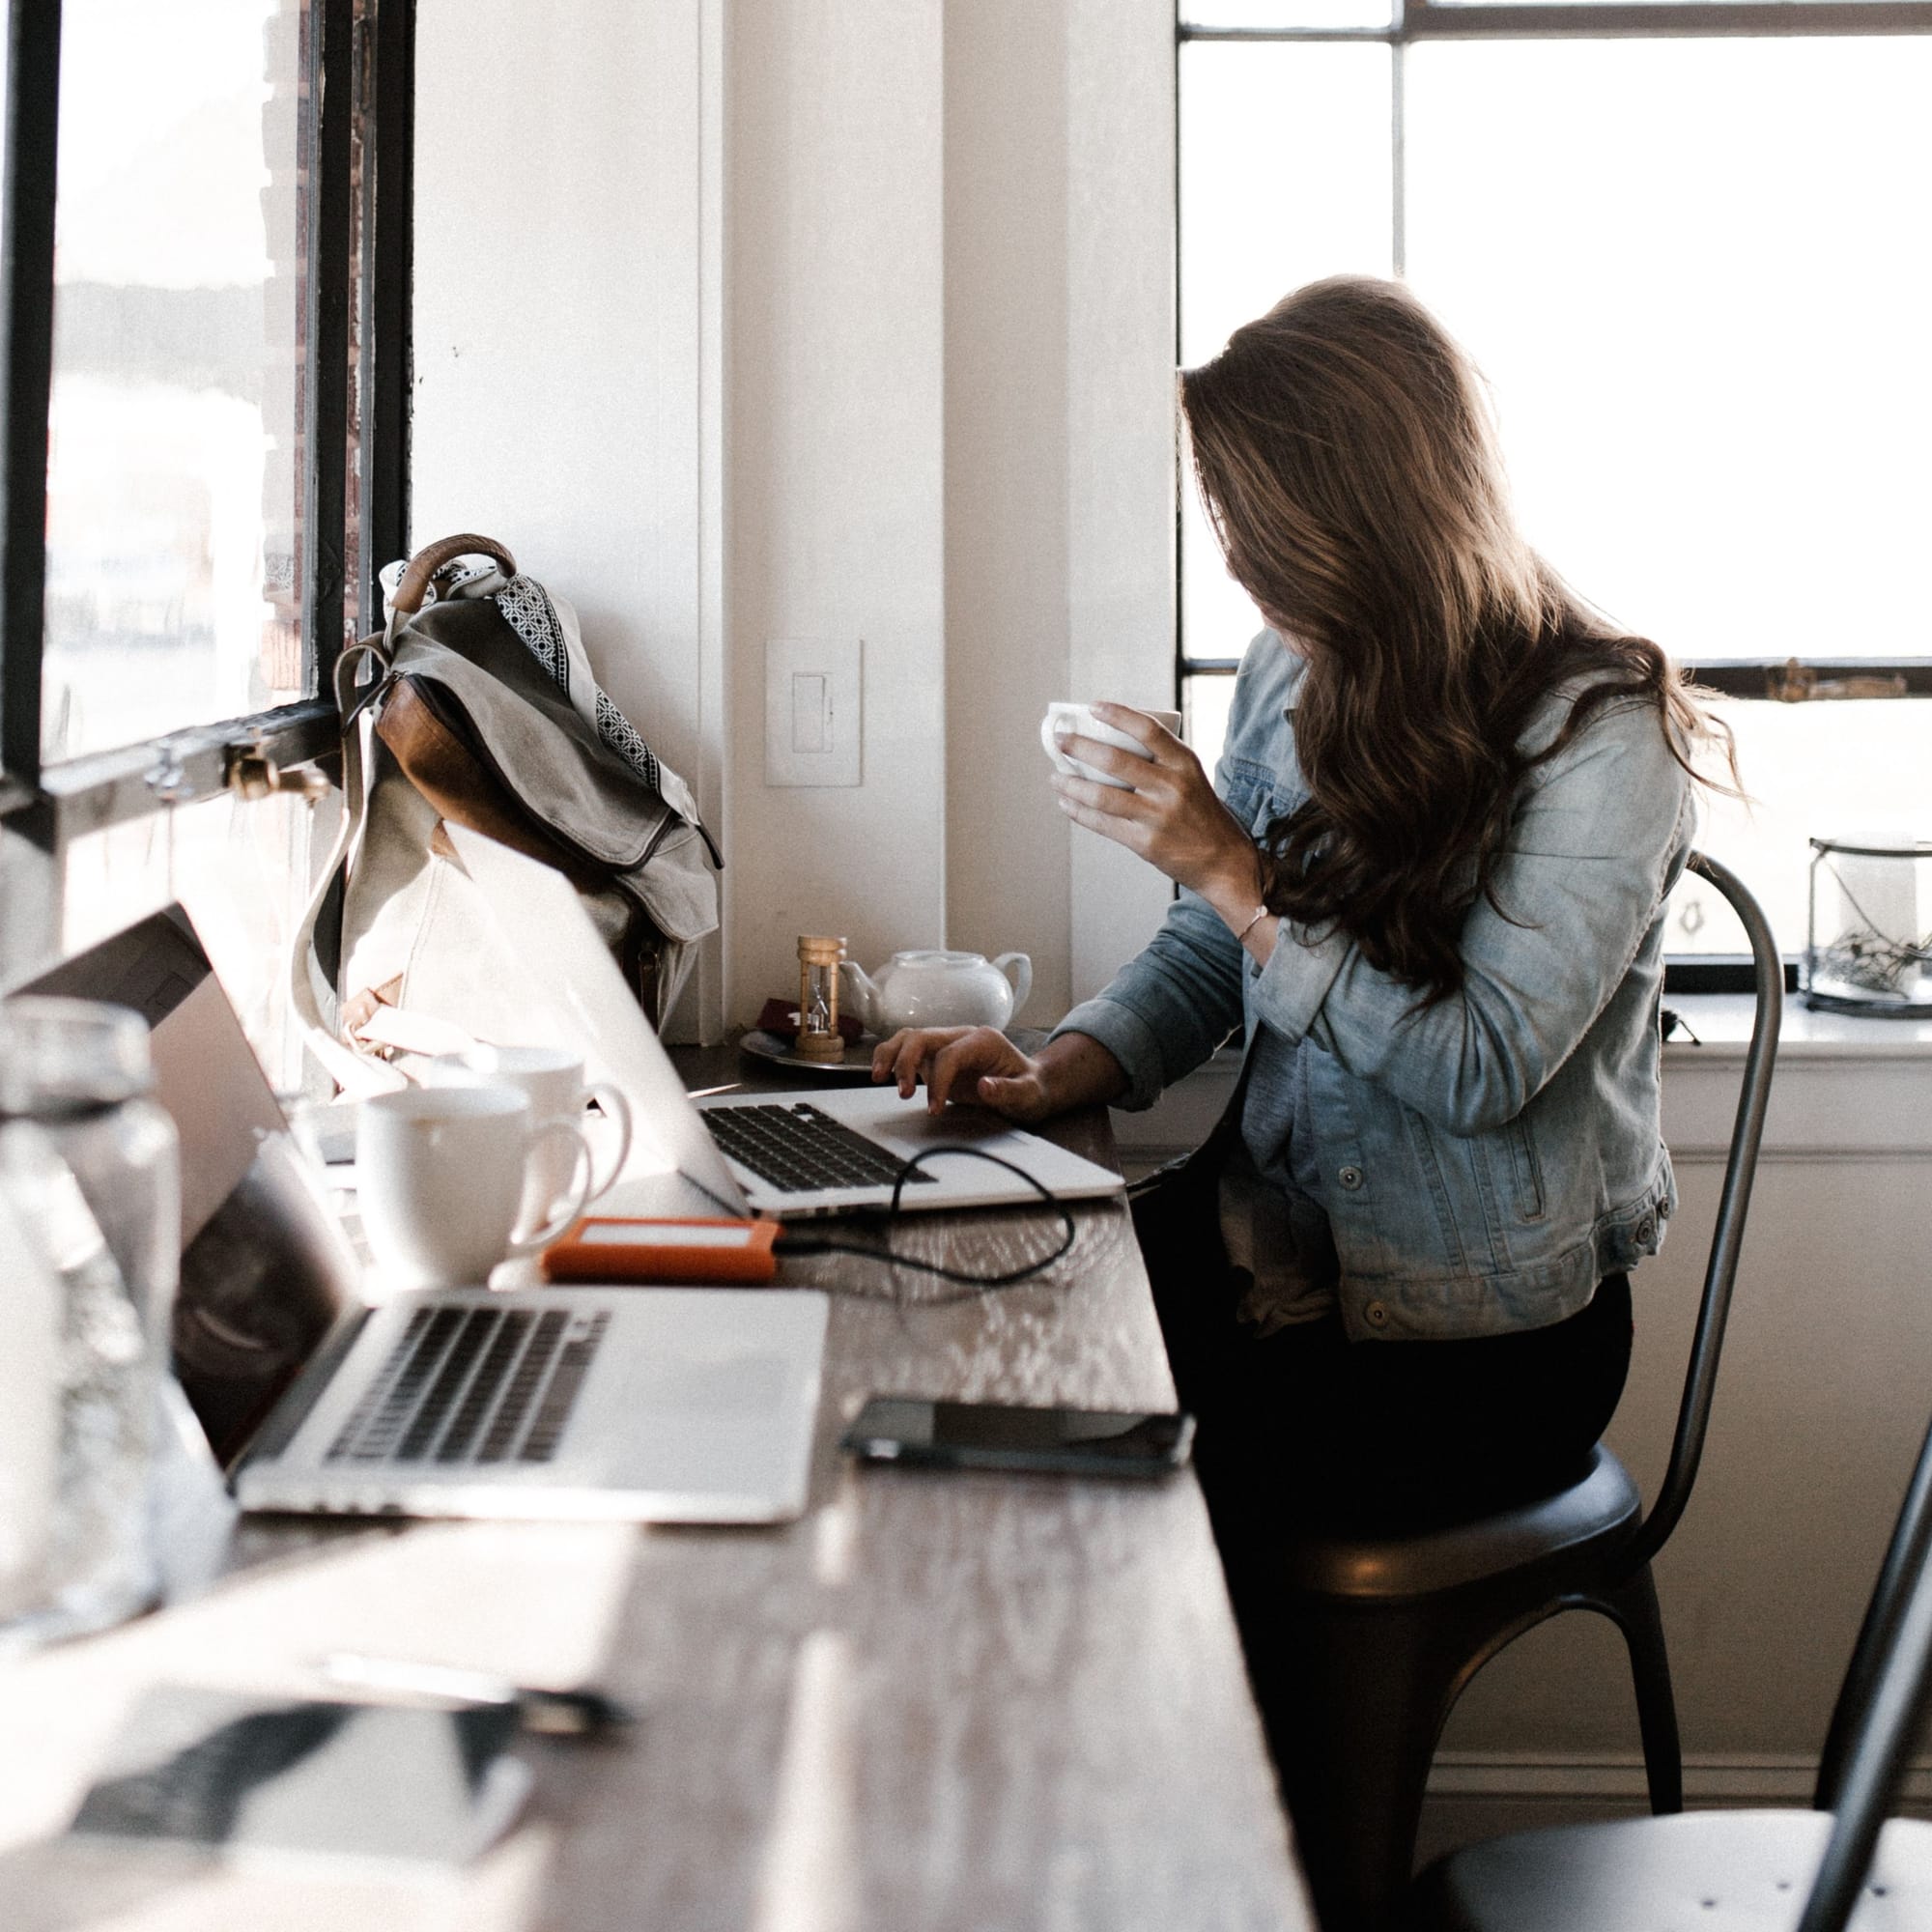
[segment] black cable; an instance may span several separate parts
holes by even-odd
[[[964,1286],[974,1293],[1017,1285],[1043,1272],[1069,1253],[1077,1236],[1077,1227],[1069,1208],[1028,1170],[983,1149],[961,1145],[941,1145],[923,1150],[905,1162],[895,1180],[891,1201],[881,1215],[889,1228],[904,1217],[901,1198],[905,1184],[926,1160],[942,1155],[963,1154],[988,1161],[1024,1179],[1060,1215],[1065,1235],[1057,1248],[1041,1259],[997,1274],[974,1274],[898,1253],[890,1246],[876,1247],[834,1240],[794,1236],[788,1230],[779,1236],[774,1249],[781,1256],[840,1254],[857,1256],[937,1276]],[[938,1306],[971,1298],[970,1294],[930,1296],[920,1300],[918,1306]]]

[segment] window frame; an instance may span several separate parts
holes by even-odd
[[[1209,26],[1177,18],[1176,102],[1176,176],[1180,178],[1179,50],[1191,43],[1378,43],[1391,46],[1392,261],[1398,277],[1406,268],[1403,51],[1409,44],[1430,41],[1592,39],[1873,37],[1932,34],[1932,0],[1657,0],[1657,4],[1628,4],[1626,0],[1528,0],[1528,4],[1498,4],[1498,0],[1392,0],[1389,24],[1371,27]],[[1808,655],[1798,659],[1678,659],[1700,688],[1719,696],[1772,702],[1837,701],[1864,703],[1932,699],[1932,658],[1870,660]],[[1185,706],[1188,679],[1235,675],[1239,658],[1188,656],[1184,625],[1184,493],[1190,480],[1179,477],[1174,543],[1176,582],[1174,675],[1177,703]],[[1751,969],[1747,956],[1680,954],[1666,961],[1666,985],[1671,991],[1750,990]],[[1181,292],[1179,213],[1177,206],[1175,273],[1176,358],[1180,356]],[[1885,685],[1886,691],[1851,696],[1833,687],[1856,680]]]
[[[1932,0],[1656,0],[1651,4],[1628,4],[1628,0],[1528,0],[1528,4],[1498,4],[1496,0],[1390,0],[1391,19],[1385,27],[1211,26],[1177,18],[1177,52],[1190,43],[1377,43],[1390,45],[1395,60],[1390,134],[1393,160],[1392,262],[1398,278],[1406,270],[1403,49],[1426,41],[1486,40],[1867,37],[1932,34]],[[1728,697],[1804,701],[1789,676],[1793,668],[1815,672],[1820,683],[1871,678],[1894,685],[1888,697],[1851,698],[1855,702],[1932,697],[1932,658],[1874,660],[1808,656],[1794,660],[1680,659],[1705,689]],[[1181,702],[1188,676],[1234,674],[1239,659],[1188,657],[1183,625],[1184,599],[1177,594],[1175,616],[1176,702]],[[1179,357],[1181,295],[1179,216],[1177,209],[1175,274],[1177,363]],[[1177,587],[1184,568],[1181,534],[1183,507],[1178,497],[1175,549]],[[1179,147],[1180,61],[1176,57],[1177,181],[1182,164]]]
[[[0,835],[54,859],[72,836],[272,781],[274,772],[328,759],[339,751],[339,724],[328,686],[351,602],[364,630],[379,612],[378,563],[408,550],[414,0],[311,0],[300,143],[307,179],[301,627],[307,696],[301,700],[43,767],[41,753],[48,424],[51,377],[61,10],[57,0],[9,0],[5,205],[0,213],[0,332],[5,341],[0,443]],[[359,289],[361,331],[354,380],[362,395],[355,583],[347,582],[352,290]],[[360,237],[352,260],[355,141],[360,132]],[[42,930],[57,927],[57,905],[36,909]],[[58,893],[59,864],[31,868]],[[17,883],[3,868],[12,923]],[[0,975],[15,960],[0,948]]]

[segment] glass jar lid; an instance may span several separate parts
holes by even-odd
[[[130,1009],[86,1000],[40,996],[18,996],[0,1003],[0,1117],[54,1118],[110,1107],[151,1092],[155,1082],[148,1028],[143,1018]]]
[[[1838,854],[1905,860],[1932,858],[1932,840],[1905,836],[1876,836],[1810,837],[1808,842],[1813,851],[1822,854]]]

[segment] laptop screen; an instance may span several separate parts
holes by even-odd
[[[356,1258],[287,1133],[283,1114],[185,910],[174,905],[54,967],[18,991],[103,1001],[134,1009],[151,1026],[157,1100],[176,1122],[182,1156],[182,1273],[172,1331],[174,1369],[219,1460],[231,1463],[266,1412],[314,1352],[343,1310],[358,1301]]]

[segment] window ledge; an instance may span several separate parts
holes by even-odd
[[[1762,1151],[1767,1161],[1924,1160],[1932,1157],[1932,1021],[1896,1020],[1810,1011],[1799,996],[1787,996]],[[1662,1118],[1663,1136],[1678,1163],[1722,1161],[1728,1147],[1754,1003],[1747,995],[1675,996],[1667,1002],[1704,1044],[1670,1040],[1663,1051]]]
[[[1778,1048],[1780,1063],[1799,1060],[1863,1061],[1932,1060],[1932,1019],[1909,1020],[1815,1011],[1805,1006],[1802,994],[1786,994]],[[1700,1060],[1741,1060],[1747,1046],[1754,1009],[1754,998],[1745,994],[1666,995],[1665,1007],[1680,1015],[1701,1045],[1675,1037],[1664,1045],[1664,1065],[1674,1067]]]

